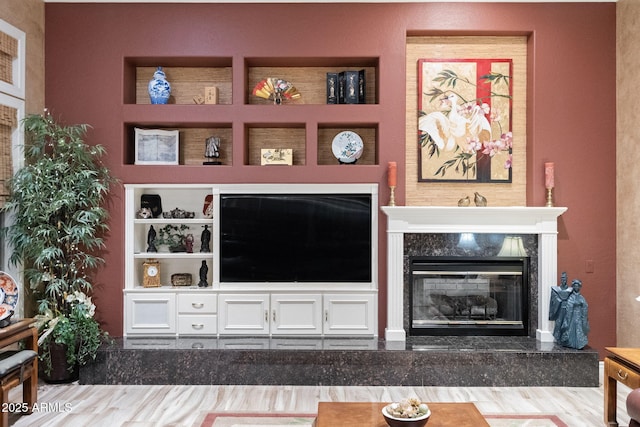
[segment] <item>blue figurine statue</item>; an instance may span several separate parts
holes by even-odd
[[[562,289],[562,286],[552,288],[552,298],[550,308],[550,319],[556,322],[553,333],[557,343],[563,346],[571,348],[580,349],[584,348],[588,342],[587,336],[590,330],[588,319],[588,305],[586,300],[580,292],[582,287],[582,283],[579,279],[574,279],[571,288]]]
[[[551,293],[549,315],[549,320],[554,320],[555,322],[553,333],[556,342],[560,342],[561,332],[560,330],[565,316],[567,300],[572,290],[568,289],[567,280],[567,273],[563,272],[561,276],[561,282],[560,286],[551,286]]]

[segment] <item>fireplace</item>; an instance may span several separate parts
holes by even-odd
[[[528,335],[529,312],[528,307],[528,257],[441,257],[410,257],[409,292],[409,335],[483,335],[524,336]]]
[[[529,316],[529,336],[535,336],[537,341],[545,343],[553,343],[554,339],[552,334],[553,322],[548,319],[549,315],[550,286],[558,283],[557,270],[557,251],[558,217],[568,209],[563,207],[455,207],[433,206],[382,206],[382,210],[387,216],[387,320],[385,335],[387,349],[403,348],[403,344],[406,340],[408,317],[405,302],[408,298],[405,284],[409,281],[405,276],[405,263],[409,254],[405,254],[405,236],[427,234],[444,236],[448,233],[472,233],[478,238],[484,236],[489,239],[493,234],[510,235],[521,235],[536,239],[535,253],[526,253],[530,260],[530,278],[535,278],[535,282],[529,281],[529,313],[535,313]],[[441,245],[430,247],[435,251],[441,251]],[[433,255],[448,255],[436,253]]]

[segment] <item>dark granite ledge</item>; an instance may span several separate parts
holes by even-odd
[[[327,338],[323,339],[239,337],[235,338],[139,338],[118,339],[113,345],[101,349],[95,363],[81,368],[80,379],[81,384],[156,384],[317,385],[350,386],[378,385],[399,386],[536,386],[597,387],[599,382],[598,367],[598,352],[592,349],[575,350],[536,341],[527,337],[409,337],[402,349],[388,349],[398,344],[376,339],[357,339]]]

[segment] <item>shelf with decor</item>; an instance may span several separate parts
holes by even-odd
[[[303,57],[299,58],[257,57],[236,58],[228,57],[139,57],[124,58],[124,94],[122,110],[124,155],[124,165],[141,166],[136,150],[136,128],[147,130],[177,130],[179,134],[179,152],[177,161],[167,162],[167,166],[201,166],[209,159],[205,158],[205,141],[212,136],[220,138],[219,162],[226,166],[234,166],[234,150],[243,154],[235,156],[237,166],[259,166],[263,164],[262,149],[290,149],[292,154],[291,165],[298,167],[339,164],[332,152],[332,141],[340,131],[353,131],[363,139],[364,149],[356,165],[376,165],[378,161],[378,125],[381,119],[381,109],[378,103],[378,77],[379,57]],[[362,71],[366,83],[362,103],[333,105],[327,103],[327,73],[339,73],[343,71]],[[291,83],[300,95],[298,99],[286,100],[280,105],[273,105],[274,101],[254,95],[254,89],[259,82],[270,77],[278,78]],[[161,67],[171,85],[171,95],[167,104],[151,104],[147,87],[157,67]],[[209,86],[217,89],[216,104],[204,103],[199,105],[200,97]]]
[[[273,157],[281,154],[274,154],[274,150],[291,150],[291,165],[305,165],[306,161],[306,131],[304,125],[296,124],[291,125],[275,124],[266,125],[264,124],[246,124],[245,138],[247,146],[247,155],[246,164],[251,165],[261,165],[265,161],[271,164],[287,164],[287,160],[270,160],[269,156]]]
[[[328,93],[331,89],[327,77],[328,73],[337,74],[346,71],[362,72],[364,79],[364,99],[358,104],[377,104],[377,78],[378,58],[245,58],[245,65],[247,80],[247,97],[245,103],[250,104],[274,104],[273,99],[265,99],[253,94],[254,89],[266,78],[276,78],[290,83],[301,96],[297,99],[289,101],[285,99],[284,103],[320,105],[327,104]]]
[[[361,149],[361,155],[352,163],[360,165],[377,165],[378,127],[375,123],[367,125],[366,124],[348,125],[339,126],[335,124],[327,124],[323,123],[318,125],[317,146],[317,161],[318,165],[334,165],[340,162],[336,157],[342,150],[346,151],[343,155],[349,156],[351,150]],[[356,139],[357,143],[350,143],[348,139],[352,137]],[[344,159],[346,163],[351,163],[352,158]]]
[[[148,131],[152,130],[169,131],[178,131],[178,165],[203,165],[204,162],[216,161],[223,165],[231,165],[233,157],[233,132],[231,123],[212,123],[206,127],[196,123],[194,127],[176,126],[168,126],[163,123],[155,126],[149,123],[135,125],[127,124],[125,131],[126,136],[125,140],[130,141],[125,152],[125,164],[136,164],[140,158],[138,143],[136,139],[136,129],[140,129]],[[219,139],[219,144],[218,157],[212,158],[205,157],[205,153],[208,139],[213,137]]]
[[[207,282],[211,285],[213,278],[213,260],[212,241],[214,222],[212,218],[213,214],[205,215],[204,210],[206,201],[213,201],[212,186],[193,185],[187,189],[183,186],[127,185],[125,190],[127,203],[127,228],[125,240],[127,289],[145,288],[145,263],[151,259],[156,260],[158,264],[155,269],[158,273],[159,279],[153,287],[171,287],[173,283],[172,276],[179,274],[191,274],[193,287],[197,285],[202,261],[207,263]],[[204,230],[208,230],[208,241],[202,241]]]
[[[130,336],[245,335],[320,335],[372,336],[377,333],[377,234],[378,190],[376,184],[229,184],[213,183],[167,184],[127,184],[125,188],[125,237],[124,334]],[[206,287],[199,287],[203,262],[206,267]],[[190,251],[184,236],[193,235]],[[306,237],[315,242],[312,248],[305,244]],[[170,249],[176,241],[184,246],[178,249]],[[204,227],[210,231],[209,236],[203,236]],[[348,257],[348,268],[342,268]],[[317,248],[333,248],[328,251]]]
[[[125,104],[150,104],[151,102],[148,92],[148,85],[158,67],[166,74],[166,80],[171,84],[171,96],[167,104],[187,105],[198,104],[202,96],[202,103],[227,105],[232,104],[233,70],[231,57],[129,57],[124,59]],[[216,87],[217,100],[205,100],[205,89],[209,87]]]

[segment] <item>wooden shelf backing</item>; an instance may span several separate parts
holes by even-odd
[[[199,95],[204,98],[205,92],[205,87],[214,86],[218,88],[218,104],[232,104],[232,67],[163,67],[167,80],[171,86],[171,96],[168,104],[196,104],[193,98]],[[136,67],[136,104],[150,104],[150,99],[148,93],[148,84],[152,77],[157,67]]]
[[[377,164],[377,129],[375,126],[367,127],[358,127],[345,126],[341,127],[319,127],[318,131],[317,158],[318,165],[335,165],[339,163],[332,151],[332,143],[334,138],[339,132],[347,130],[355,132],[362,138],[364,145],[363,153],[356,163],[358,165],[373,165]]]
[[[247,147],[247,155],[246,157],[248,165],[261,165],[261,149],[274,148],[278,148],[285,149],[289,148],[293,149],[293,165],[306,165],[306,132],[304,127],[261,127],[249,125],[246,133]]]

